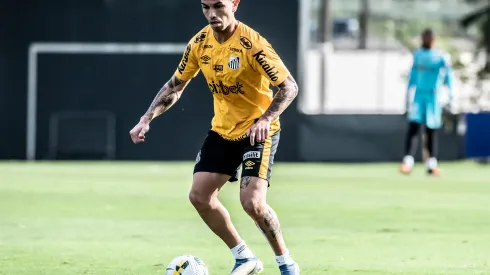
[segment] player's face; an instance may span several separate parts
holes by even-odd
[[[234,20],[234,14],[236,10],[239,1],[233,0],[201,0],[203,12],[209,24],[210,24],[214,31],[223,31],[229,27]]]

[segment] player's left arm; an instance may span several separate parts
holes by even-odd
[[[275,86],[279,89],[276,93],[269,107],[254,125],[247,131],[247,135],[249,135],[252,146],[255,140],[259,142],[263,141],[269,136],[270,124],[280,116],[297,96],[299,91],[297,83],[279,56],[270,44],[265,39],[261,38],[253,45],[252,52],[252,65],[255,70],[268,79]]]
[[[265,112],[260,119],[268,121],[269,123],[277,119],[296,97],[299,90],[296,82],[292,75],[288,75],[288,76],[282,83],[277,86],[280,89],[276,93],[269,107]]]
[[[448,89],[449,93],[449,99],[451,103],[453,96],[453,90],[454,74],[452,66],[452,63],[449,55],[446,55],[444,59],[443,60],[444,64],[443,65],[445,69],[446,73],[445,74],[445,78],[444,82]]]

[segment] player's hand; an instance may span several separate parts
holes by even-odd
[[[452,114],[453,113],[452,109],[453,105],[453,99],[450,95],[449,98],[448,97],[447,102],[444,103],[443,107],[443,111],[447,112],[445,113],[449,113]]]
[[[259,119],[252,127],[247,130],[247,135],[250,139],[250,143],[252,146],[255,145],[255,141],[259,142],[263,142],[269,135],[270,127],[270,123],[268,120],[264,119]]]
[[[412,100],[411,102],[408,98],[405,102],[405,109],[404,114],[406,117],[409,113],[410,114],[412,107]]]
[[[444,105],[442,109],[443,109],[443,113],[446,114],[453,115],[452,105],[451,104],[447,104],[445,105]]]
[[[130,136],[133,142],[136,144],[140,143],[145,141],[145,135],[149,130],[149,123],[148,119],[146,119],[142,118],[138,124],[130,131]]]

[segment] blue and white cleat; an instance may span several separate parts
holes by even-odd
[[[252,275],[261,273],[263,270],[263,264],[258,258],[254,257],[255,258],[238,259],[237,258],[236,263],[231,272],[230,275]]]
[[[298,264],[296,263],[288,265],[285,264],[280,266],[279,267],[281,274],[282,275],[300,275],[300,269]]]

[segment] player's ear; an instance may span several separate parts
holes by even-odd
[[[232,0],[233,4],[233,12],[236,12],[239,4],[240,2],[240,0]]]

